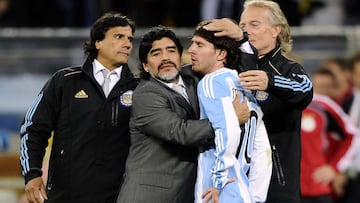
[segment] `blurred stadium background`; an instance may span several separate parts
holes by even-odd
[[[56,0],[52,1],[0,0],[0,203],[17,203],[20,195],[24,189],[24,184],[20,169],[19,158],[19,125],[29,106],[48,78],[57,70],[64,67],[82,64],[84,58],[82,47],[84,41],[88,40],[90,23],[99,15],[99,10],[93,13],[84,12],[85,7],[81,7],[82,11],[77,15],[89,17],[79,19],[72,15],[61,13],[68,20],[59,26],[55,24],[60,19],[51,17],[59,17],[59,8],[53,10],[55,3],[64,6],[75,2],[79,5],[88,5],[87,9],[91,6],[90,2],[96,2],[104,8],[112,4],[113,10],[118,10],[133,18],[138,26],[135,33],[134,46],[130,60],[129,65],[133,72],[137,74],[138,59],[137,54],[139,41],[150,25],[156,25],[155,18],[143,23],[138,15],[148,10],[154,14],[162,13],[151,9],[146,3],[156,2],[153,6],[161,11],[169,9],[166,14],[178,12],[182,20],[189,19],[193,12],[187,9],[199,9],[201,2],[210,2],[210,0],[184,0],[180,1],[172,0],[153,0],[139,1],[135,0],[129,1],[122,0],[114,1],[107,0],[97,1],[86,1]],[[290,13],[289,23],[292,25],[293,49],[290,56],[302,64],[309,73],[316,69],[321,61],[333,56],[348,57],[360,49],[360,16],[349,16],[351,9],[355,9],[355,14],[359,15],[358,6],[348,6],[350,10],[344,11],[340,5],[350,2],[354,4],[359,1],[337,0],[280,0],[277,2],[301,2],[304,18],[296,19],[300,14]],[[184,63],[190,62],[186,50],[189,45],[194,26],[184,21],[176,22],[177,18],[170,19],[163,16],[158,16],[163,24],[172,26],[185,47],[183,57]],[[33,14],[33,18],[18,24],[14,21],[7,21],[11,16],[22,17],[28,13]],[[350,24],[339,18],[349,15],[348,21],[354,20]],[[12,1],[12,7],[3,6]],[[137,5],[134,10],[131,4]],[[192,21],[199,22],[195,17]],[[13,22],[15,26],[9,26]],[[82,24],[78,24],[82,20]]]

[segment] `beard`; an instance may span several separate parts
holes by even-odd
[[[175,71],[177,72],[167,72],[167,73],[155,76],[155,78],[156,78],[164,82],[169,83],[170,83],[177,80],[179,77],[179,71]]]
[[[159,71],[158,74],[154,77],[164,82],[169,83],[175,81],[179,78],[180,71],[176,64],[171,61],[165,61],[160,64],[159,63],[158,69]],[[175,70],[173,71],[167,71],[164,73],[160,73],[161,66],[166,64],[170,64],[173,65]]]

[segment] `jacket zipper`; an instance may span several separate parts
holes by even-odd
[[[278,182],[281,186],[285,186],[285,180],[282,167],[281,164],[279,155],[275,145],[272,145],[272,152],[273,162],[275,169]]]
[[[113,103],[112,101],[112,106],[111,121],[111,125],[114,127],[116,127],[118,122],[118,116],[119,106],[117,102],[115,100]]]
[[[56,169],[58,166],[56,165],[61,164],[58,162],[60,162],[64,153],[64,149],[62,149],[61,148],[60,153],[58,158],[56,158],[55,167],[54,166],[53,170],[51,174],[49,174],[48,179],[47,189],[48,191],[52,190],[53,185],[52,180],[53,177]]]

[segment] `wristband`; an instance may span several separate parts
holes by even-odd
[[[247,41],[248,41],[248,33],[245,31],[243,31],[243,38],[240,40],[237,41],[241,44],[242,44]]]

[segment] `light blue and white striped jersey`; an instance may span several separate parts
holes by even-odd
[[[200,195],[208,188],[213,187],[221,190],[219,198],[219,203],[230,203],[234,202],[241,203],[264,202],[266,199],[267,191],[270,180],[272,168],[271,153],[269,142],[264,124],[262,120],[263,114],[260,107],[249,90],[244,90],[240,85],[237,72],[226,68],[222,68],[204,76],[198,85],[198,94],[200,106],[200,115],[201,119],[209,119],[215,131],[215,148],[201,150],[198,160],[198,173],[195,191],[195,203],[204,202]],[[242,95],[241,100],[243,100],[246,96],[251,114],[250,120],[240,126],[234,109],[232,103],[238,91]],[[236,178],[234,182],[228,182],[232,177]]]

